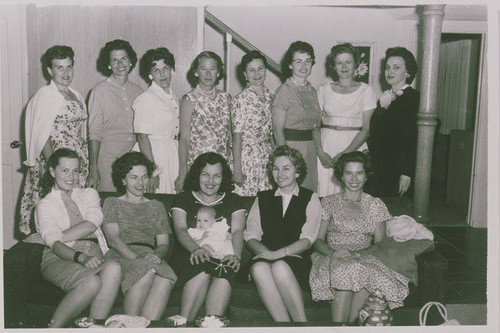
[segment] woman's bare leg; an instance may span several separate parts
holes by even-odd
[[[58,305],[52,318],[48,326],[50,328],[58,328],[65,327],[69,322],[80,314],[92,301],[101,287],[101,282],[99,277],[94,274],[83,279],[77,286],[67,293]]]
[[[333,322],[342,323],[347,322],[349,318],[350,311],[352,302],[353,294],[351,291],[345,291],[335,290],[335,299],[330,303],[331,307],[332,319]]]
[[[110,313],[119,289],[121,280],[121,265],[117,262],[112,262],[98,274],[101,281],[101,287],[90,306],[90,317],[96,319],[106,319]]]
[[[212,282],[210,284],[205,301],[205,311],[207,315],[218,315],[222,316],[226,310],[230,300],[231,294],[231,287],[229,283],[226,279],[220,278],[212,278]]]
[[[281,260],[272,264],[272,274],[286,308],[291,317],[294,322],[307,322],[302,292],[302,291],[298,282],[293,272],[288,264]]]
[[[364,288],[359,291],[354,293],[352,299],[352,305],[351,303],[349,318],[349,322],[354,322],[358,319],[360,310],[361,310],[365,301],[368,297],[369,296],[369,292],[365,289]]]
[[[155,275],[150,289],[143,306],[142,311],[142,316],[151,320],[159,320],[162,316],[168,301],[173,284],[171,280],[162,277],[158,275]]]
[[[289,322],[290,318],[278,288],[274,280],[270,264],[265,262],[258,262],[253,264],[250,271],[257,288],[260,297],[274,321],[281,322]]]
[[[125,314],[137,316],[141,315],[142,309],[146,298],[151,288],[152,283],[155,273],[152,272],[152,270],[150,270],[138,281],[125,293],[124,306],[124,310]]]
[[[181,297],[180,315],[187,318],[188,321],[193,321],[199,309],[205,300],[211,278],[212,277],[204,272],[202,272],[190,280],[184,285]]]

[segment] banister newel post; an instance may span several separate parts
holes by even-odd
[[[232,41],[232,35],[228,32],[226,32],[225,37],[225,62],[224,60],[225,66],[225,71],[224,88],[226,92],[229,92],[229,88],[230,70],[231,67],[230,62],[231,58],[230,57],[230,53]]]

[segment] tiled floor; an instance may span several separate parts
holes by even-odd
[[[457,227],[430,227],[435,234],[436,250],[448,260],[449,266],[447,284],[447,304],[455,303],[486,304],[486,287],[487,241],[487,229],[483,228]]]

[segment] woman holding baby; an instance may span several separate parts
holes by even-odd
[[[243,245],[243,232],[245,225],[245,210],[243,204],[238,195],[232,193],[233,188],[231,171],[225,159],[220,154],[209,152],[200,155],[196,158],[187,174],[184,184],[184,192],[178,194],[174,200],[170,211],[173,221],[174,231],[180,246],[174,247],[171,264],[178,276],[178,285],[183,288],[181,297],[180,314],[189,321],[193,320],[204,302],[205,304],[205,315],[223,315],[229,303],[233,283],[237,272],[240,268],[240,262]],[[227,242],[230,238],[231,246],[228,251]]]

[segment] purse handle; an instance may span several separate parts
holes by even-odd
[[[429,311],[432,307],[434,305],[436,306],[439,312],[445,323],[448,321],[446,308],[442,303],[438,302],[431,302],[433,301],[426,303],[421,309],[419,313],[419,320],[420,326],[424,326],[426,325],[427,317]]]

